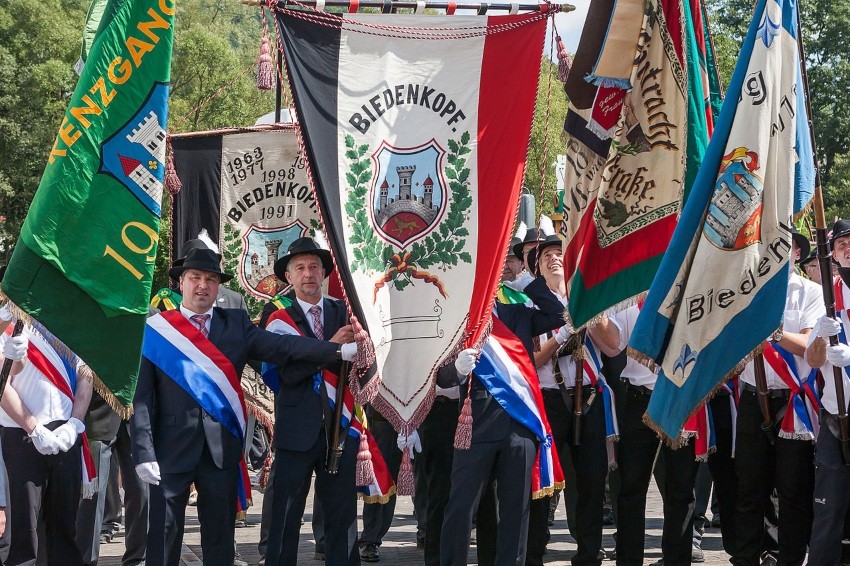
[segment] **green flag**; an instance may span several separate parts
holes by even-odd
[[[134,392],[157,247],[165,164],[167,106],[173,34],[174,0],[109,0],[110,19],[101,24],[52,148],[41,182],[31,205],[1,287],[8,297],[87,363],[96,375],[95,387],[117,409],[128,416]]]

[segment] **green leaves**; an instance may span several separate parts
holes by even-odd
[[[451,152],[446,157],[448,165],[443,171],[443,175],[452,181],[448,184],[451,191],[449,210],[445,218],[436,231],[410,247],[405,263],[417,269],[427,269],[437,265],[444,270],[449,266],[457,266],[459,261],[471,263],[471,254],[463,251],[469,231],[463,226],[472,202],[468,187],[469,169],[464,158],[460,157],[471,152],[469,146],[470,134],[466,131],[459,140],[447,140]],[[371,179],[371,161],[365,157],[368,150],[368,145],[357,146],[351,134],[345,137],[346,157],[350,162],[345,177],[350,190],[345,205],[346,214],[352,230],[348,240],[353,247],[352,269],[382,272],[394,267],[393,256],[396,252],[393,246],[387,245],[377,236],[368,218],[366,198],[367,184]],[[396,291],[401,291],[414,283],[408,271],[393,271],[391,282]]]

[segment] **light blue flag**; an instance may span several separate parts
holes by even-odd
[[[653,424],[669,438],[678,438],[684,422],[723,380],[740,370],[761,342],[781,326],[790,269],[791,217],[811,200],[814,182],[813,154],[806,113],[797,39],[797,3],[793,0],[759,0],[721,111],[718,122],[694,186],[640,314],[629,345],[636,356],[659,369],[659,377],[647,413]]]

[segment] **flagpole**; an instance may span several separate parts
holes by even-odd
[[[6,358],[0,371],[0,401],[2,399],[11,369],[14,362],[12,359]],[[12,337],[19,336],[22,332],[24,324],[22,319],[19,318],[16,322],[12,333]]]
[[[392,13],[399,9],[409,9],[414,10],[425,9],[448,10],[453,13],[457,10],[472,10],[481,15],[485,14],[491,11],[502,11],[514,13],[518,11],[527,12],[540,12],[554,9],[563,12],[575,11],[575,6],[564,3],[557,3],[527,4],[499,2],[495,3],[481,2],[462,2],[428,1],[421,3],[414,0],[363,0],[357,1],[343,0],[283,0],[276,0],[274,4],[277,9],[288,9],[307,6],[314,8],[318,5],[328,7],[339,7],[352,9],[352,5],[358,8],[378,8],[384,13]],[[259,5],[259,0],[239,0],[246,5]]]
[[[802,28],[800,16],[800,7],[798,3],[797,18],[797,39],[807,118],[811,140],[815,175],[815,185],[812,203],[815,220],[815,229],[818,261],[820,269],[822,290],[827,316],[835,319],[835,297],[832,282],[831,255],[828,245],[826,220],[822,192],[819,162],[814,130],[805,53],[802,38]],[[844,464],[850,467],[850,424],[848,420],[842,368],[833,366],[833,374],[838,414],[839,438],[841,445]],[[837,346],[839,341],[837,336],[831,336],[829,340],[829,346]]]

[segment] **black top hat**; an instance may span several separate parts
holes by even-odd
[[[811,251],[811,244],[806,236],[802,235],[795,230],[792,233],[792,239],[800,251],[800,260],[797,262],[801,264],[809,258],[808,257]]]
[[[517,237],[513,237],[510,242],[509,245],[509,256],[516,257],[519,259],[522,259],[514,253],[514,248],[517,244],[521,244],[523,242]]]
[[[301,237],[292,242],[289,247],[286,254],[277,260],[274,265],[274,274],[282,281],[286,281],[285,275],[289,261],[294,257],[300,254],[308,253],[318,256],[321,260],[325,273],[325,278],[333,271],[334,267],[333,260],[330,251],[320,248],[312,238],[308,237]]]
[[[834,241],[838,238],[844,236],[850,235],[850,220],[840,219],[834,223],[832,231],[832,235],[830,239],[830,248],[834,248]]]
[[[525,244],[529,243],[540,242],[546,237],[542,234],[541,234],[538,228],[529,228],[527,231],[523,240],[514,244],[512,240],[512,250],[514,255],[521,260],[523,259],[523,254],[522,249]]]
[[[803,257],[801,253],[801,259],[797,262],[800,266],[804,266],[813,261],[817,260],[817,251],[813,250],[807,257]]]
[[[539,275],[538,257],[542,257],[544,249],[557,245],[562,246],[562,241],[558,235],[552,234],[554,235],[547,236],[543,241],[539,242],[538,246],[529,250],[527,253],[527,262],[531,269],[534,275]]]
[[[180,265],[175,264],[168,272],[170,277],[176,280],[187,270],[192,269],[218,274],[222,283],[229,281],[233,276],[222,271],[220,266],[221,256],[206,248],[196,248],[189,251],[182,261]]]

